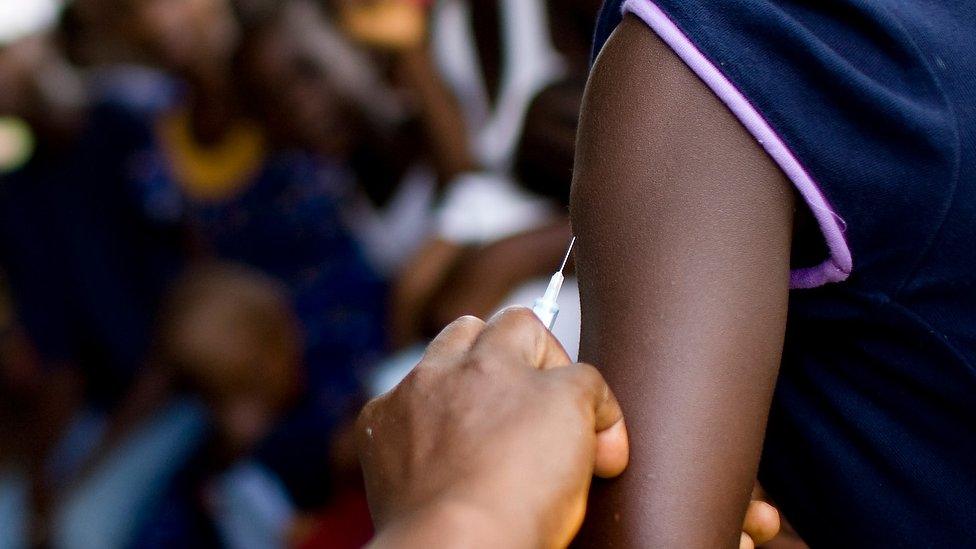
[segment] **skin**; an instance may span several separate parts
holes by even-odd
[[[400,83],[410,94],[418,111],[422,128],[430,149],[430,159],[436,171],[442,186],[446,186],[458,176],[475,168],[476,164],[469,152],[467,131],[461,111],[456,99],[445,86],[436,70],[428,48],[424,45],[395,51],[396,75]]]
[[[273,145],[279,148],[297,148],[311,151],[328,157],[345,156],[349,148],[348,128],[353,127],[353,119],[350,115],[351,107],[337,91],[328,72],[304,45],[300,36],[283,16],[277,16],[264,27],[243,35],[235,66],[242,92],[247,99],[247,107],[260,121]]]
[[[551,200],[567,213],[575,156],[575,148],[581,102],[586,80],[585,73],[578,73],[552,85],[538,93],[527,111],[513,166],[513,172],[521,187]],[[569,230],[568,215],[562,215],[567,231]]]
[[[463,315],[485,317],[497,310],[505,299],[522,284],[534,279],[551,276],[563,258],[568,243],[571,237],[569,223],[564,219],[557,219],[551,223],[462,253],[460,258],[449,270],[447,276],[431,301],[427,316],[434,329],[432,335],[455,319]],[[572,270],[569,264],[566,273]]]
[[[629,18],[614,36],[597,65],[587,93],[579,139],[573,202],[573,226],[578,237],[577,264],[583,295],[583,354],[598,365],[621,396],[633,436],[631,466],[618,480],[597,484],[590,505],[590,518],[578,545],[605,547],[752,547],[772,539],[780,525],[775,509],[763,502],[750,500],[785,329],[794,198],[787,181],[728,111],[673,54],[639,23]],[[481,403],[476,392],[462,391],[446,375],[427,382],[411,381],[369,408],[365,425],[371,435],[367,449],[378,454],[391,445],[387,459],[364,458],[372,505],[380,530],[377,546],[429,546],[433,544],[523,546],[512,535],[520,521],[490,508],[521,503],[542,486],[561,489],[533,466],[538,447],[514,464],[492,454],[494,466],[458,474],[452,469],[455,448],[466,458],[474,454],[464,437],[476,436],[478,452],[494,448],[494,433],[481,431],[462,406]],[[517,401],[520,393],[511,391],[479,407],[479,419],[486,419]],[[486,506],[458,504],[438,494],[473,493],[486,497]],[[525,545],[557,546],[568,538],[521,537]],[[385,419],[395,425],[390,437],[378,437],[373,426]],[[494,375],[479,381],[479,389],[494,397],[489,385],[504,376]],[[567,516],[566,509],[550,508],[549,517]],[[547,454],[569,450],[546,442]],[[416,491],[424,495],[416,502],[401,497]],[[484,488],[482,476],[494,479],[493,488]]]
[[[581,119],[572,204],[582,305],[582,359],[599,365],[627,413],[632,445],[631,467],[620,479],[596,486],[580,546],[621,547],[735,547],[740,541],[739,527],[750,500],[785,332],[794,198],[788,181],[727,109],[653,33],[631,15],[620,26],[602,52],[588,85]]]
[[[487,323],[466,316],[449,325],[431,344],[423,360],[396,389],[365,406],[356,426],[367,494],[377,533],[372,547],[420,548],[433,547],[566,547],[581,525],[592,476],[608,478],[621,474],[629,460],[629,444],[622,412],[609,388],[595,367],[572,363],[559,343],[528,309],[512,308],[497,315]],[[743,524],[746,540],[768,541],[779,527],[775,509],[755,501]]]
[[[170,295],[158,335],[159,354],[155,359],[170,368],[202,397],[214,414],[216,433],[223,454],[228,461],[247,454],[271,429],[276,421],[296,400],[301,378],[301,339],[299,326],[285,291],[274,281],[240,266],[217,264],[195,268],[183,276]]]
[[[402,348],[426,337],[431,337],[461,315],[487,316],[498,309],[506,298],[522,284],[540,277],[550,277],[563,258],[572,233],[564,218],[557,218],[546,225],[484,245],[466,248],[458,244],[438,239],[430,241],[401,272],[393,291],[391,320],[394,348]],[[570,261],[567,273],[573,268]]]
[[[418,2],[399,0],[332,0],[331,4],[337,11],[337,17],[340,24],[350,36],[362,44],[381,49],[399,50],[416,48],[423,45],[426,33],[426,15],[424,6]]]
[[[106,3],[102,8],[110,10],[104,14],[109,17],[119,17],[118,23],[124,36],[133,44],[152,56],[153,60],[168,69],[184,75],[203,77],[222,70],[233,50],[238,31],[232,15],[230,2],[223,0],[125,0],[114,5]]]
[[[148,55],[154,63],[178,75],[187,82],[187,106],[191,119],[191,128],[196,141],[205,145],[218,143],[241,114],[241,107],[231,72],[230,61],[238,39],[239,30],[232,14],[230,3],[225,0],[127,0],[121,4],[119,24],[126,39]]]
[[[466,316],[448,326],[431,344],[423,360],[397,389],[366,406],[358,422],[360,450],[370,508],[379,533],[373,547],[485,546],[522,547],[565,547],[582,522],[590,480],[594,474],[611,478],[626,468],[628,452],[626,430],[620,408],[596,368],[572,363],[561,346],[527,308],[508,309],[487,323]]]
[[[391,346],[395,349],[406,347],[421,339],[423,326],[426,319],[424,312],[451,269],[457,262],[462,250],[459,245],[439,239],[431,239],[402,267],[392,286],[389,309],[390,313],[388,322]]]
[[[475,168],[475,163],[469,152],[467,132],[459,105],[438,74],[427,43],[428,31],[427,8],[420,3],[407,0],[333,0],[341,27],[351,39],[377,53],[385,54],[392,66],[393,75],[399,86],[406,91],[416,110],[421,127],[428,144],[430,159],[442,185],[447,185],[457,176]]]

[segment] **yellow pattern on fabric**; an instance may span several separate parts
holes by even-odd
[[[219,143],[205,147],[198,144],[191,133],[189,116],[185,112],[179,111],[161,117],[157,130],[172,171],[179,184],[190,198],[205,201],[214,201],[227,198],[241,191],[251,183],[264,163],[266,154],[266,144],[264,135],[255,123],[247,121],[235,122]]]

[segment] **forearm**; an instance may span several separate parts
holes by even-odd
[[[487,316],[497,309],[512,292],[528,281],[550,276],[562,260],[571,235],[568,219],[561,219],[544,226],[509,237],[481,248],[467,249],[440,282],[438,291],[430,297],[426,316],[429,321],[429,331],[434,334],[461,315]]]
[[[474,162],[469,152],[468,138],[464,121],[456,100],[444,85],[434,66],[425,46],[398,52],[399,78],[413,93],[416,100],[424,130],[430,143],[434,164],[442,181],[448,182],[458,175],[474,168]]]
[[[561,218],[535,229],[514,235],[489,245],[484,252],[490,257],[490,261],[502,263],[510,274],[510,283],[516,284],[539,277],[549,277],[563,258],[572,233],[568,219]]]
[[[420,338],[425,320],[424,311],[463,250],[458,244],[444,240],[434,239],[425,244],[421,249],[398,274],[392,288],[390,310],[390,340],[394,349],[399,349],[413,343]]]
[[[764,427],[780,357],[787,304],[792,195],[787,181],[727,110],[652,33],[634,20],[627,20],[607,46],[591,78],[582,119],[572,205],[583,314],[581,360],[600,365],[627,414],[632,450],[630,468],[620,480],[595,486],[583,540],[599,547],[736,547],[760,454]]]

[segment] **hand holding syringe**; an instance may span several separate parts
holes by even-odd
[[[576,238],[574,235],[559,270],[552,277],[545,293],[540,299],[537,299],[533,307],[533,311],[548,329],[552,330],[559,312],[557,301],[560,292],[565,278],[563,272],[567,264],[575,244]]]

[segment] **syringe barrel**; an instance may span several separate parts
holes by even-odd
[[[555,301],[550,301],[544,298],[541,298],[536,300],[532,310],[544,325],[551,331],[558,316],[559,308]]]
[[[556,272],[551,278],[548,286],[542,299],[544,301],[555,303],[556,299],[557,299],[564,281],[564,275],[560,272]]]

